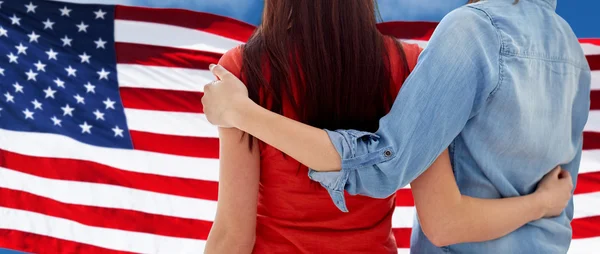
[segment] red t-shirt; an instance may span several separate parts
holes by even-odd
[[[333,203],[326,190],[310,180],[307,175],[307,168],[288,156],[284,157],[283,153],[269,145],[260,144],[260,181],[257,216],[256,240],[253,253],[397,253],[397,248],[392,229],[392,216],[395,206],[395,195],[385,199],[377,199],[360,196],[351,196],[346,193],[345,197],[350,213],[342,213]],[[390,57],[393,82],[391,91],[395,98],[404,80],[405,74],[400,67],[401,59],[391,39],[386,39],[386,44]],[[237,47],[224,54],[218,63],[238,77],[241,77],[242,56],[242,47]],[[402,43],[410,70],[414,68],[421,50],[417,45]],[[289,105],[283,104],[285,116],[295,118],[293,114],[286,114],[292,110]]]

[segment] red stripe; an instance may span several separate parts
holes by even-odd
[[[591,70],[600,70],[600,55],[587,55],[586,58],[589,64]]]
[[[421,22],[396,21],[392,22],[386,22],[377,24],[379,31],[383,34],[395,37],[396,38],[402,39],[425,40],[429,40],[435,29],[438,23],[436,22]]]
[[[396,242],[398,248],[409,248],[410,246],[410,238],[412,229],[410,228],[393,228],[392,230],[395,237]]]
[[[571,224],[573,229],[573,239],[580,239],[585,238],[596,237],[600,236],[600,216],[594,216],[592,217],[582,218],[573,220]]]
[[[600,132],[584,132],[583,135],[583,150],[585,150],[600,149]]]
[[[155,192],[180,196],[210,200],[216,201],[218,196],[218,184],[217,182],[157,175],[126,171],[89,161],[70,159],[37,157],[24,155],[3,150],[0,150],[0,166],[24,173],[46,178],[62,180],[104,184],[119,186]],[[198,170],[203,170],[199,166]]]
[[[600,90],[592,90],[590,94],[590,98],[591,102],[590,109],[593,110],[600,110]]]
[[[579,42],[582,43],[587,43],[596,45],[600,46],[600,38],[585,38],[583,39],[579,39]]]
[[[104,253],[117,254],[127,254],[131,252],[118,251],[81,243],[31,233],[14,230],[0,229],[0,247],[23,252],[43,254],[68,253],[89,253],[100,254]]]
[[[219,154],[219,142],[218,138],[181,136],[157,134],[153,133],[129,130],[132,139],[134,148],[137,150],[141,150],[162,153],[186,156],[206,158],[218,158]]]
[[[401,189],[397,191],[396,196],[396,206],[414,206],[414,202],[411,190],[409,189]]]
[[[130,108],[148,110],[194,113],[203,113],[203,107],[201,101],[203,94],[202,92],[195,92],[172,90],[135,88],[121,87],[119,89],[122,101],[125,108]]]
[[[115,9],[115,19],[166,24],[198,30],[245,42],[251,35],[255,28],[255,26],[233,19],[208,13],[203,13],[180,9],[158,9],[142,7],[134,7],[117,5]]]
[[[575,189],[574,194],[580,194],[596,192],[600,192],[600,172],[592,172],[590,173],[582,173],[578,175],[577,184],[577,185]]]
[[[117,55],[117,63],[126,64],[137,64],[149,66],[177,67],[182,68],[203,69],[208,71],[209,64],[218,62],[222,55],[223,54],[217,53],[194,50],[155,46],[116,42],[115,44]]]
[[[29,211],[54,217],[66,219],[90,226],[153,234],[166,236],[206,240],[213,222],[153,214],[137,211],[113,208],[107,208],[65,203],[41,196],[15,190],[0,188],[0,197],[12,197],[0,199],[0,206],[10,208]]]

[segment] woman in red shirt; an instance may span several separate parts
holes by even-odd
[[[373,0],[321,0],[266,0],[262,23],[247,43],[226,53],[218,63],[247,84],[250,98],[272,111],[319,128],[377,130],[378,120],[388,112],[402,84],[415,65],[421,49],[415,45],[402,43],[380,34],[376,27],[375,4]],[[397,246],[392,229],[392,217],[395,207],[395,195],[382,199],[344,195],[349,213],[342,213],[332,202],[326,190],[308,178],[306,167],[280,151],[236,129],[220,129],[220,160],[219,201],[215,221],[206,246],[206,253],[397,253]],[[483,236],[487,240],[499,237],[517,228],[524,223],[547,215],[540,202],[534,202],[530,197],[476,202],[472,205],[495,207],[498,213],[517,209],[523,216],[512,221],[494,222],[515,226],[512,230],[499,226],[462,233]],[[430,169],[413,183],[417,210],[426,192],[458,192],[452,174],[435,173]],[[438,160],[432,167],[450,167],[449,160]],[[490,222],[473,218],[481,226]],[[424,189],[427,185],[440,187]],[[418,213],[428,214],[426,209]]]

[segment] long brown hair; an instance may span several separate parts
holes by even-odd
[[[383,35],[377,30],[376,5],[373,0],[266,0],[263,15],[262,23],[243,47],[242,78],[248,86],[250,98],[261,105],[276,113],[283,114],[284,104],[289,103],[299,121],[316,127],[329,129],[348,128],[369,131],[376,131],[378,127],[378,120],[388,112],[393,102],[393,97],[390,91],[392,79],[389,71],[403,71],[407,76],[409,71],[401,44],[394,40],[403,65],[401,69],[389,70],[390,60]]]

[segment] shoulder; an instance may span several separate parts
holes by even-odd
[[[418,58],[420,54],[423,50],[418,44],[403,42],[401,42],[407,61],[408,66],[411,71],[413,70],[417,63]]]
[[[237,77],[239,78],[241,75],[241,71],[243,60],[242,62],[243,53],[243,49],[242,45],[239,45],[229,50],[225,53],[223,54],[218,63]]]
[[[476,4],[461,7],[454,10],[447,14],[440,22],[436,31],[443,29],[445,31],[459,33],[454,36],[461,36],[468,32],[470,36],[492,36],[496,38],[497,28],[496,28],[492,18],[485,9],[481,8],[481,6]],[[468,35],[463,37],[468,38]]]

